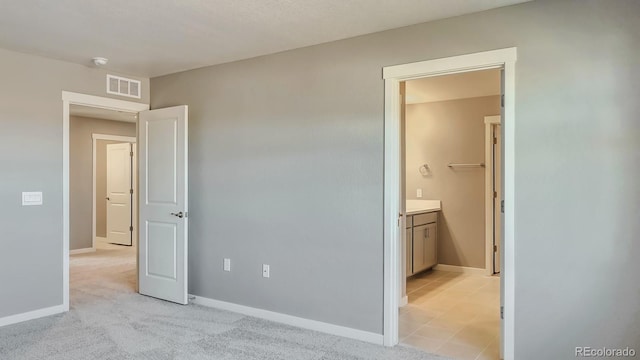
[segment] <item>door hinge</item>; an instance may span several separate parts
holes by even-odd
[[[130,151],[130,157],[133,157],[133,151]]]
[[[504,319],[504,306],[501,306],[500,309],[500,318],[503,319]]]
[[[493,139],[493,143],[494,145],[497,144],[497,139],[495,136]]]
[[[133,226],[130,226],[129,229],[131,233],[133,230]]]
[[[134,193],[133,189],[130,189],[130,194],[133,194]]]
[[[505,103],[505,99],[504,95],[505,94],[501,95],[501,107],[504,107]]]
[[[503,199],[501,202],[501,212],[504,213],[505,206],[504,201]]]
[[[497,245],[494,245],[493,247],[493,251],[496,252],[497,252]]]
[[[493,196],[495,198],[497,198],[497,193],[498,192],[494,191]]]

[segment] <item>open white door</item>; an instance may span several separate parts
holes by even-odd
[[[188,301],[187,295],[188,217],[188,173],[187,169],[188,149],[188,107],[184,105],[174,107],[140,112],[139,129],[139,227],[139,293],[146,295],[186,305]]]
[[[107,185],[106,236],[108,242],[123,245],[132,245],[132,180],[131,176],[132,162],[132,151],[131,144],[127,143],[118,143],[106,145],[107,159],[107,177],[106,181]]]

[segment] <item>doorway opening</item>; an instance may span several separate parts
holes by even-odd
[[[493,163],[500,158],[494,146],[500,136],[495,130],[500,123],[501,103],[501,68],[497,68],[408,80],[400,84],[401,102],[403,108],[401,112],[402,168],[401,200],[407,201],[403,210],[405,229],[403,242],[405,277],[405,305],[400,308],[399,337],[401,342],[439,355],[453,357],[499,359],[500,302],[500,279],[495,273],[493,258],[499,244],[493,215],[495,202],[502,198],[499,185],[500,173],[495,182],[492,170],[502,169]],[[486,118],[497,119],[496,124],[486,124]],[[485,137],[488,126],[492,137]]]
[[[400,190],[403,180],[401,161],[401,120],[403,109],[401,90],[403,82],[422,78],[493,69],[502,69],[501,96],[502,163],[504,211],[501,215],[500,283],[500,335],[499,352],[504,359],[513,359],[514,353],[515,271],[514,256],[514,179],[515,79],[515,65],[517,53],[515,48],[511,48],[400,65],[385,67],[383,73],[385,84],[385,133],[384,156],[385,161],[384,178],[384,301],[383,332],[384,344],[391,347],[399,342],[399,309],[403,299],[404,268],[403,235],[405,231],[405,201]],[[456,160],[452,160],[452,164],[467,164]],[[480,275],[484,275],[487,269],[481,269]]]
[[[117,289],[114,293],[135,293],[137,289],[137,248],[136,244],[137,224],[137,163],[136,152],[138,112],[107,109],[91,106],[69,104],[69,168],[70,172],[69,185],[71,190],[69,194],[70,258],[70,290],[72,303],[84,303],[91,297],[86,295],[93,292],[108,293]]]
[[[125,289],[130,292],[137,292],[137,270],[138,248],[136,244],[137,220],[137,164],[134,145],[137,141],[137,118],[140,111],[148,110],[149,105],[75,93],[63,92],[63,230],[63,306],[65,311],[69,311],[70,295],[70,265],[73,265],[74,273],[72,280],[74,284],[93,284],[107,288]],[[109,157],[107,149],[113,143],[112,151]],[[106,239],[112,240],[120,245],[109,244]],[[107,172],[108,161],[114,168]],[[113,196],[106,195],[108,186]],[[113,236],[108,236],[107,229],[111,230]],[[114,206],[109,211],[109,202]]]
[[[63,91],[63,239],[62,243],[63,267],[63,311],[69,311],[70,285],[70,243],[71,221],[70,206],[72,195],[78,189],[70,187],[71,179],[70,163],[72,153],[70,124],[72,108],[79,105],[93,112],[114,111],[121,115],[135,118],[135,142],[138,146],[132,145],[133,139],[128,144],[112,146],[115,167],[121,167],[120,172],[114,172],[113,189],[109,189],[108,201],[114,203],[115,224],[106,225],[113,235],[106,235],[111,241],[109,245],[127,249],[133,256],[126,258],[134,261],[128,271],[129,291],[133,286],[136,293],[186,305],[188,300],[188,109],[186,105],[150,110],[148,105],[144,104]],[[117,285],[104,289],[117,297]],[[73,279],[85,285],[87,278],[83,275]],[[109,278],[114,272],[103,272],[105,280]],[[85,295],[96,291],[79,291]],[[95,238],[95,222],[92,238]],[[118,199],[111,198],[115,193]],[[120,268],[116,273],[123,274]],[[139,186],[139,193],[134,192]],[[139,202],[130,200],[137,198]]]

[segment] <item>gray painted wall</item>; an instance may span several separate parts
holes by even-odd
[[[423,189],[423,199],[436,199],[441,201],[442,206],[441,215],[438,219],[438,263],[451,265],[480,268],[485,268],[485,168],[448,168],[448,163],[478,163],[485,162],[485,116],[500,114],[500,96],[488,96],[475,98],[407,105],[406,110],[406,176],[407,198],[416,199],[416,189]],[[419,168],[425,163],[429,165],[430,172],[425,176],[420,173]]]
[[[70,117],[70,190],[70,241],[70,249],[80,249],[92,247],[93,180],[93,149],[92,134],[100,134],[129,136],[136,137],[136,124],[116,121],[79,117]],[[106,154],[104,150],[106,145],[104,141],[98,141],[103,146],[95,153],[103,156],[97,156],[96,179],[96,236],[105,236],[106,228],[105,220],[106,216],[106,204],[105,200],[106,188],[106,182],[104,178],[106,174]]]
[[[383,66],[516,46],[519,54],[516,72],[516,197],[515,210],[516,260],[516,359],[572,359],[575,346],[640,347],[640,295],[636,279],[640,269],[639,223],[640,207],[640,141],[639,63],[640,53],[639,1],[540,1],[398,29],[327,44],[152,79],[152,107],[189,104],[190,110],[190,291],[195,294],[375,332],[382,333],[383,209]],[[271,264],[271,279],[260,278],[261,263]],[[233,271],[222,272],[222,257],[232,257]]]
[[[106,71],[49,59],[12,52],[0,49],[0,76],[2,83],[0,90],[0,121],[2,128],[0,135],[0,215],[0,228],[4,229],[0,241],[0,317],[21,313],[62,304],[62,110],[61,91],[65,90],[102,96],[106,96]],[[43,191],[44,206],[21,207],[21,191]],[[140,78],[143,84],[143,103],[149,100],[148,80]]]

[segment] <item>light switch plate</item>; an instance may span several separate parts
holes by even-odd
[[[43,203],[43,193],[41,192],[22,192],[22,206],[31,206],[42,205]]]
[[[263,264],[263,277],[265,278],[269,278],[270,276],[270,266],[266,264]]]
[[[223,263],[223,270],[228,272],[231,271],[230,259],[228,258],[224,258]]]
[[[418,198],[422,198],[423,194],[422,189],[420,188],[418,188],[416,192],[416,197]]]

